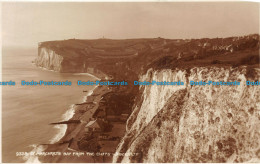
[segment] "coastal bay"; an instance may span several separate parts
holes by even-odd
[[[72,118],[67,121],[67,129],[65,134],[58,142],[51,144],[45,145],[45,148],[44,152],[61,152],[61,155],[55,156],[39,156],[39,161],[46,163],[54,162],[59,163],[63,163],[67,162],[71,163],[75,162],[78,163],[82,162],[86,162],[86,161],[90,163],[99,161],[100,162],[112,162],[112,155],[115,151],[117,146],[119,143],[119,138],[124,136],[125,130],[125,121],[121,122],[116,121],[111,123],[113,127],[110,131],[105,134],[109,136],[114,140],[103,140],[99,138],[100,134],[95,136],[96,140],[100,146],[100,150],[97,152],[91,152],[85,151],[80,149],[78,143],[83,139],[86,134],[85,128],[88,123],[92,120],[98,119],[96,115],[97,111],[100,109],[100,105],[102,105],[102,101],[105,95],[114,91],[112,88],[107,86],[97,86],[93,91],[93,93],[87,97],[86,101],[81,103],[74,106],[74,114]],[[118,138],[116,141],[114,138]],[[83,153],[84,155],[80,154]]]

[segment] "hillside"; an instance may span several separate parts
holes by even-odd
[[[73,39],[61,41],[52,41],[40,43],[38,56],[35,61],[37,66],[60,72],[86,72],[100,76],[103,80],[107,78],[111,80],[128,81],[129,86],[109,87],[111,92],[103,97],[106,102],[102,104],[108,113],[119,114],[123,109],[125,113],[130,113],[126,123],[126,130],[117,147],[116,153],[136,154],[132,156],[113,156],[113,162],[133,163],[159,162],[256,162],[260,162],[260,95],[259,86],[247,86],[245,81],[260,81],[259,35],[255,34],[240,37],[189,39],[167,39],[161,38],[114,40],[108,39],[86,40]],[[236,86],[192,86],[188,84],[190,80],[199,81],[237,81],[242,84]],[[136,86],[132,85],[133,80],[146,81],[183,81],[185,85],[175,86],[158,86],[154,85],[144,86]]]
[[[258,52],[259,48],[259,35],[255,34],[241,37],[219,38],[190,39],[188,40],[175,39],[175,40],[159,38],[149,39],[137,39],[115,40],[108,39],[82,40],[74,39],[59,41],[52,41],[39,43],[39,51],[36,63],[39,66],[47,67],[49,69],[64,72],[88,72],[92,73],[100,71],[116,78],[126,78],[130,75],[142,72],[143,74],[148,69],[152,67],[157,69],[183,67],[189,66],[190,67],[197,66],[216,65],[229,66],[252,65],[259,66],[259,56]],[[47,55],[52,53],[56,54],[62,58],[53,63],[49,59],[53,56]],[[43,58],[45,54],[46,60]]]

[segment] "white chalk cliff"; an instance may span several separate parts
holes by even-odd
[[[40,66],[50,70],[59,71],[57,72],[62,72],[62,67],[63,57],[60,55],[54,52],[53,50],[43,47],[44,48],[39,48],[38,56],[35,62],[37,66]]]
[[[246,86],[246,80],[256,81],[260,81],[260,69],[250,69],[245,67],[236,68],[200,67],[187,70],[174,70],[164,69],[159,71],[155,71],[151,69],[144,75],[140,77],[139,81],[182,81],[186,84],[183,86],[140,86],[139,102],[137,102],[132,113],[127,122],[127,130],[125,135],[117,149],[117,153],[135,153],[131,156],[113,156],[113,162],[199,162],[260,162],[260,90],[259,86]],[[214,86],[210,85],[202,86],[190,86],[188,82],[192,80],[195,81],[240,81],[240,86]]]

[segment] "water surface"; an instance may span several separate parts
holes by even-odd
[[[3,49],[2,62],[2,81],[9,81],[11,80],[16,82],[16,86],[2,86],[2,158],[3,162],[25,162],[26,159],[20,157],[16,157],[16,152],[30,152],[33,145],[53,142],[61,137],[60,135],[63,129],[59,126],[48,125],[49,123],[63,120],[70,117],[71,112],[66,113],[72,104],[78,103],[82,102],[82,98],[88,93],[81,92],[84,90],[91,90],[93,86],[77,86],[77,80],[87,81],[88,80],[94,80],[94,78],[90,76],[70,73],[60,73],[44,70],[35,66],[32,62],[37,57],[37,50],[33,49]],[[37,81],[41,80],[48,81],[65,81],[67,80],[72,82],[72,86],[21,86],[21,80],[31,81],[32,80]]]

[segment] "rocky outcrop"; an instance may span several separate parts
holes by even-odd
[[[260,69],[254,69],[254,76],[249,76],[249,68],[242,67],[233,69],[231,68],[201,67],[188,70],[168,70],[166,69],[158,71],[149,70],[146,74],[140,77],[140,81],[144,80],[149,81],[176,81],[180,80],[185,82],[186,86],[140,86],[142,92],[139,101],[136,105],[132,114],[128,120],[127,131],[124,137],[118,147],[117,152],[122,153],[136,154],[132,156],[114,156],[113,162],[160,162],[253,162],[260,161],[260,91],[259,86],[246,86],[246,80],[260,81]],[[187,83],[191,80],[196,81],[240,81],[240,86],[214,86],[210,85],[202,86],[191,86]]]

